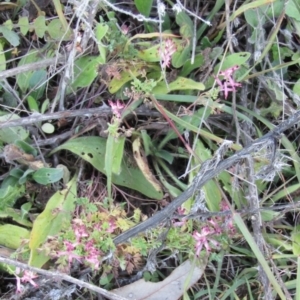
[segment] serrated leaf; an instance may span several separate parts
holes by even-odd
[[[7,26],[0,25],[0,33],[2,33],[5,39],[14,47],[15,47],[19,46],[20,42],[20,40],[18,34],[11,30],[6,27]]]
[[[105,174],[105,163],[103,157],[105,157],[106,145],[106,139],[98,137],[81,137],[69,141],[55,149],[52,153],[63,149],[68,150],[78,155],[84,159],[92,164],[96,169]],[[112,182],[117,185],[124,186],[140,192],[145,195],[151,198],[158,199],[162,199],[163,195],[162,191],[156,191],[153,187],[147,180],[139,168],[134,165],[133,158],[131,159],[126,155],[124,155],[121,167],[121,171],[119,175],[112,174]]]
[[[58,169],[54,168],[42,168],[38,170],[32,176],[35,181],[40,184],[45,185],[59,181],[63,176],[63,169],[59,168]]]
[[[16,127],[0,128],[0,141],[10,144],[16,141],[17,140],[24,140],[29,136],[29,132],[22,127],[20,126],[14,126]],[[4,115],[0,116],[0,123],[3,122],[10,120],[16,120],[21,118],[18,115],[14,114],[6,114],[8,115]]]

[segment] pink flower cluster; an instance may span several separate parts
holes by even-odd
[[[226,234],[230,237],[232,237],[236,234],[236,230],[231,216],[232,215],[224,217],[218,217],[212,218],[208,220],[208,224],[202,228],[200,232],[196,231],[192,235],[196,242],[195,247],[197,257],[204,247],[207,252],[211,252],[212,249],[211,246],[218,249],[219,247],[219,243],[214,237],[220,236],[222,233]],[[228,205],[224,200],[220,204],[221,211],[226,211],[230,209]],[[222,227],[219,225],[222,224]]]
[[[111,108],[113,113],[116,117],[120,119],[121,117],[121,115],[122,109],[126,106],[123,104],[118,100],[115,102],[108,100],[108,102]]]
[[[170,66],[171,59],[173,54],[175,53],[177,49],[175,44],[171,39],[167,39],[165,42],[163,49],[160,48],[159,51],[159,55],[161,56],[162,62],[162,68],[165,68]]]
[[[18,273],[19,275],[21,271],[20,268],[16,268],[16,273],[15,275],[17,283],[17,288],[16,292],[18,293],[22,293],[23,286],[20,282],[25,283],[29,282],[31,284],[35,287],[39,287],[38,286],[34,281],[34,279],[38,277],[36,274],[31,271],[25,270],[22,276],[23,277],[18,276]]]
[[[69,269],[73,260],[74,259],[81,263],[88,262],[94,269],[98,270],[100,266],[102,253],[95,245],[96,244],[94,239],[90,238],[89,228],[85,225],[81,219],[73,219],[72,230],[74,231],[76,242],[64,241],[64,251],[56,251],[56,257],[67,257]],[[100,231],[104,231],[108,233],[112,233],[117,227],[114,220],[110,220],[106,223],[100,224],[96,224],[94,228],[95,229]],[[80,255],[76,254],[82,249],[82,245],[84,250],[84,255]]]
[[[223,76],[225,80],[221,81],[218,77],[214,77],[217,83],[220,87],[220,90],[224,92],[225,99],[227,99],[229,91],[230,92],[236,91],[236,88],[241,86],[241,84],[236,82],[235,81],[232,76],[233,76],[233,74],[238,68],[239,70],[239,66],[234,66],[232,67],[227,69],[223,71],[219,72],[218,76]]]

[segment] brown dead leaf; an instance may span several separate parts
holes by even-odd
[[[193,266],[192,262],[188,260],[178,267],[164,280],[160,282],[155,283],[151,282],[147,282],[143,279],[137,281],[124,287],[113,290],[112,292],[120,296],[124,297],[128,299],[141,300],[175,300],[180,298],[186,290],[187,290],[197,282],[202,276],[206,267],[207,259],[205,259],[197,266]]]

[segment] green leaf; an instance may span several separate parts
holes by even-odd
[[[33,91],[29,94],[37,100],[39,100],[43,95],[46,87],[47,81],[47,72],[44,70],[38,70],[33,72],[29,80],[28,88]]]
[[[14,47],[15,47],[19,46],[20,42],[19,36],[13,31],[7,28],[6,26],[0,25],[0,33],[2,33],[5,39]]]
[[[24,240],[29,238],[30,235],[30,231],[22,227],[10,224],[0,225],[0,245],[4,246],[8,248],[15,249],[19,248]]]
[[[0,188],[0,210],[4,210],[8,207],[12,207],[18,199],[22,197],[25,193],[25,187],[22,185],[15,184],[14,186],[9,185],[5,187]]]
[[[59,181],[63,176],[63,169],[59,168],[58,169],[52,168],[42,168],[38,170],[32,176],[35,181],[40,184],[45,185]]]
[[[48,25],[46,29],[50,36],[53,40],[62,41],[60,40],[66,41],[70,40],[72,35],[72,31],[70,30],[66,31],[63,26],[60,20],[58,19],[53,19]]]
[[[293,88],[293,92],[297,94],[299,97],[300,95],[300,80],[299,78],[295,84],[294,84]]]
[[[220,70],[220,65],[221,63],[217,64],[214,69],[214,72],[216,75],[219,70],[222,71],[237,65],[240,66],[247,62],[251,55],[251,53],[247,52],[239,52],[227,56],[222,63],[222,65],[221,69]]]
[[[99,23],[97,23],[95,30],[95,35],[98,42],[98,44],[97,44],[100,55],[101,59],[102,58],[104,64],[106,61],[106,48],[102,43],[101,41],[102,39],[106,34],[107,33],[109,28],[107,24]]]
[[[294,18],[295,20],[300,21],[300,10],[299,1],[297,0],[297,2],[294,0],[288,0],[285,7],[285,13],[290,17]]]
[[[4,48],[3,49],[4,45],[4,41],[0,40],[0,71],[2,71],[6,70],[6,59],[5,54],[3,50]]]
[[[27,71],[29,72],[24,72],[16,75],[16,80],[19,87],[22,92],[25,93],[29,87],[29,82],[31,77],[33,73],[33,71]],[[40,58],[37,51],[33,50],[32,50],[23,57],[21,59],[18,64],[18,67],[20,67],[24,65],[29,64],[36,62],[40,60]]]
[[[98,74],[98,69],[99,65],[104,63],[104,60],[99,56],[84,56],[86,57],[81,57],[75,61],[74,68],[74,80],[72,84],[72,88],[75,90],[80,87],[85,87],[90,86]]]
[[[193,23],[190,17],[183,11],[180,11],[176,16],[176,22],[180,27],[180,35],[185,38],[188,39],[192,38],[193,36]]]
[[[179,75],[183,77],[190,75],[191,72],[196,69],[200,68],[204,63],[204,58],[203,54],[199,54],[195,56],[195,59],[193,64],[192,64],[190,59],[187,60],[183,65],[182,70],[181,70]]]
[[[40,38],[43,38],[45,34],[45,32],[47,29],[47,27],[45,23],[45,16],[38,16],[34,21],[34,27],[36,35]]]
[[[55,129],[54,125],[50,123],[44,123],[41,128],[43,131],[44,132],[47,134],[51,134],[54,133]]]
[[[158,83],[156,87],[155,86],[152,92],[155,94],[166,94],[172,91],[179,90],[198,90],[202,91],[206,89],[203,83],[194,81],[194,80],[182,77],[176,77],[178,78],[174,81],[168,84],[168,87],[164,81]]]
[[[35,98],[30,95],[27,97],[27,101],[30,111],[33,112],[39,112],[38,102],[37,102]]]
[[[28,17],[19,17],[19,19],[18,24],[20,28],[20,32],[25,36],[28,32],[30,28],[29,23]]]
[[[69,141],[55,149],[52,153],[63,149],[68,150],[78,155],[84,159],[92,164],[96,169],[105,174],[105,163],[103,157],[105,157],[106,143],[106,139],[98,137],[81,137]],[[117,185],[124,186],[140,192],[148,197],[156,199],[162,199],[163,195],[162,191],[156,191],[152,185],[148,182],[140,170],[134,165],[133,160],[128,157],[128,155],[124,155],[123,160],[121,166],[121,171],[119,175],[112,175],[112,182]]]
[[[191,46],[192,45],[188,45],[181,51],[177,51],[173,54],[172,59],[172,65],[176,68],[180,68],[186,61],[186,60],[190,58]]]
[[[53,236],[59,233],[62,228],[70,226],[71,221],[74,209],[75,209],[75,202],[77,198],[77,189],[76,182],[77,178],[76,176],[67,184],[66,188],[55,193],[49,200],[43,212],[40,214],[38,216],[34,222],[32,230],[30,235],[29,248],[31,249],[31,253],[29,262],[30,266],[41,267],[50,259],[44,252],[38,251],[38,248],[46,241],[48,236]]]
[[[0,218],[3,219],[5,218],[6,220],[9,218],[20,225],[30,228],[32,227],[32,223],[29,221],[22,215],[20,210],[15,209],[7,207],[7,208],[2,211],[0,209]]]
[[[135,5],[139,12],[145,16],[145,17],[149,17],[150,15],[151,10],[153,2],[153,0],[134,0]]]
[[[16,141],[17,140],[24,140],[29,136],[29,132],[22,127],[20,126],[14,126],[16,127],[0,128],[0,141],[10,144]],[[4,115],[0,116],[0,123],[3,122],[10,120],[16,120],[20,118],[18,115],[14,114],[6,114],[8,115]]]

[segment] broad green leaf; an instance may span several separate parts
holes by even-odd
[[[22,197],[25,193],[25,188],[23,185],[19,185],[17,184],[13,186],[10,185],[3,187],[0,188],[0,210],[4,211],[7,207],[12,207],[18,199]]]
[[[135,5],[139,12],[145,16],[145,17],[149,17],[151,10],[153,2],[153,0],[134,0]]]
[[[63,169],[59,168],[58,169],[52,168],[42,168],[38,170],[32,176],[35,181],[40,184],[45,185],[59,181],[63,176]]]
[[[32,223],[29,221],[23,215],[22,217],[21,211],[16,209],[10,208],[6,208],[4,211],[0,210],[0,218],[3,219],[5,218],[7,220],[8,218],[12,220],[20,225],[27,227],[32,227]]]
[[[6,70],[6,59],[4,51],[3,52],[4,41],[0,40],[0,71],[2,71]]]
[[[84,56],[86,57],[81,57],[75,61],[74,68],[74,80],[72,84],[72,87],[75,91],[77,88],[90,86],[98,74],[98,69],[99,65],[104,63],[104,60],[99,56]]]
[[[251,55],[251,53],[247,52],[239,52],[237,53],[231,54],[226,57],[222,63],[222,65],[221,69],[220,70],[220,65],[221,63],[217,64],[215,68],[214,69],[215,75],[219,70],[222,71],[232,67],[236,65],[240,66],[245,63],[247,62]]]
[[[20,42],[20,40],[18,34],[13,31],[9,29],[5,26],[4,25],[0,25],[0,33],[2,33],[5,39],[14,47],[15,47],[19,46]]]
[[[22,227],[14,225],[8,224],[4,224],[6,225],[0,225],[0,245],[1,245],[8,248],[15,249],[19,248],[24,240],[29,238],[30,234],[30,231]]]
[[[76,182],[77,178],[76,176],[67,184],[65,189],[58,191],[50,198],[43,212],[40,214],[38,216],[34,222],[32,230],[30,235],[29,246],[31,252],[29,264],[36,267],[42,267],[43,265],[50,258],[44,253],[36,250],[47,240],[48,236],[53,236],[59,233],[60,230],[65,226],[70,226],[70,224],[75,206],[75,202],[77,198],[77,191]]]
[[[27,101],[30,111],[33,112],[39,112],[39,108],[38,103],[35,98],[30,95],[27,97]]]
[[[66,41],[70,40],[72,36],[72,31],[70,30],[66,31],[63,26],[60,20],[58,19],[53,19],[48,25],[46,29],[50,36],[53,40],[62,41],[60,40]]]
[[[47,27],[45,23],[45,16],[38,16],[34,21],[34,27],[36,35],[40,38],[43,38],[45,34],[45,32],[47,29]]]
[[[55,149],[52,153],[63,149],[68,150],[78,155],[84,159],[92,164],[96,169],[105,174],[105,164],[104,160],[106,147],[106,139],[99,137],[81,137],[69,141]],[[148,197],[156,199],[162,199],[163,193],[154,189],[152,185],[146,179],[141,171],[135,165],[132,157],[130,159],[128,155],[124,155],[121,167],[121,171],[119,175],[112,174],[112,182],[117,185],[124,186],[140,192]]]
[[[29,80],[29,82],[28,86],[30,91],[33,91],[29,94],[37,100],[39,100],[43,95],[46,87],[47,81],[47,72],[44,70],[38,70],[33,72]]]
[[[192,38],[194,33],[192,32],[194,31],[193,27],[193,23],[190,17],[183,11],[180,11],[176,16],[176,22],[180,27],[180,33],[183,38],[188,39]]]
[[[203,54],[199,54],[195,56],[195,59],[193,64],[191,64],[191,60],[189,58],[183,65],[182,70],[181,70],[179,75],[183,77],[188,76],[192,71],[201,67],[204,63],[204,58]]]
[[[16,127],[0,128],[0,141],[10,144],[16,141],[17,140],[24,140],[28,137],[29,133],[29,132],[22,127],[20,126],[14,126]],[[6,114],[8,115],[4,115],[0,116],[0,123],[3,122],[10,120],[16,120],[20,118],[18,115],[14,114]]]
[[[291,0],[287,1],[285,8],[286,15],[293,18],[298,21],[300,21],[300,8],[299,1],[297,0]],[[279,0],[278,2],[280,2]]]
[[[19,25],[21,33],[25,36],[28,32],[30,28],[29,23],[28,17],[19,17],[18,25]]]
[[[31,77],[33,73],[33,71],[27,71],[29,72],[24,72],[16,75],[16,80],[19,87],[22,92],[25,93],[29,87],[29,82]],[[40,59],[38,52],[39,51],[32,50],[23,57],[21,59],[18,64],[18,67],[20,67],[24,65],[33,63],[39,61]]]
[[[178,78],[174,81],[168,84],[168,87],[164,81],[158,83],[156,87],[154,87],[153,92],[155,94],[166,94],[172,91],[179,90],[198,90],[202,91],[206,88],[205,87],[203,83],[194,81],[194,80],[182,77],[176,77]]]
[[[176,51],[172,57],[172,64],[175,68],[179,68],[183,66],[183,65],[186,61],[186,60],[190,58],[191,46],[192,45],[188,45],[181,51]]]

